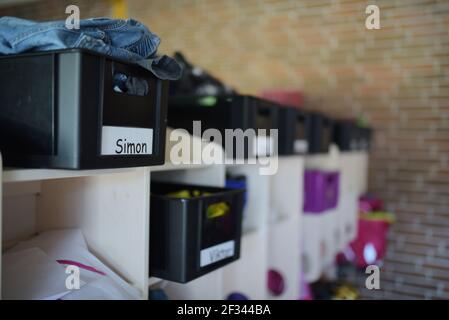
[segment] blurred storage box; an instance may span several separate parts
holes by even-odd
[[[254,139],[245,139],[243,154],[237,154],[236,146],[231,150],[226,150],[227,157],[238,158],[244,158],[271,155],[274,150],[274,142],[270,136],[268,130],[273,129],[277,129],[278,123],[278,108],[275,104],[265,100],[250,96],[238,95],[228,95],[224,96],[176,96],[170,97],[168,113],[168,126],[175,128],[182,128],[195,135],[202,135],[206,129],[218,129],[223,138],[222,145],[226,149],[225,138],[225,129],[240,129],[244,131],[251,129],[255,130],[266,129],[267,131],[265,136],[260,135]],[[201,130],[197,132],[193,130],[193,121],[201,121]]]
[[[334,209],[337,205],[339,193],[339,172],[328,172],[316,170],[306,170],[304,174],[304,212],[313,213],[319,213],[329,209]]]

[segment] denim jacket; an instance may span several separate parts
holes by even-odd
[[[0,22],[0,54],[15,54],[33,51],[44,51],[71,48],[84,48],[132,63],[136,63],[153,72],[159,79],[176,80],[181,76],[182,69],[175,60],[167,56],[156,56],[156,52],[160,42],[160,38],[154,34],[144,25],[134,19],[122,20],[99,18],[80,20],[80,29],[67,29],[64,21],[37,22],[13,17],[1,17]]]

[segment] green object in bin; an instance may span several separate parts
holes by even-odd
[[[217,102],[217,98],[213,96],[205,96],[207,97],[203,97],[199,99],[198,98],[198,103],[200,106],[207,107],[211,107],[215,106]]]
[[[367,127],[368,124],[365,118],[363,117],[359,117],[356,122],[357,126],[363,128]]]
[[[218,203],[212,204],[208,206],[207,211],[207,218],[210,219],[216,218],[219,217],[226,215],[229,211],[230,209],[229,205],[225,202],[220,202]]]

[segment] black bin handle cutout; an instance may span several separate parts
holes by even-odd
[[[113,74],[113,91],[118,93],[131,95],[138,96],[147,96],[149,93],[149,84],[147,80],[139,77],[131,76],[122,72],[117,72]]]

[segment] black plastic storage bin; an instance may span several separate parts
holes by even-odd
[[[372,133],[372,129],[368,127],[359,127],[357,128],[358,132],[358,146],[357,144],[358,150],[366,151],[369,151],[371,148]]]
[[[255,104],[253,112],[255,113],[255,130],[266,129],[265,133],[267,137],[261,136],[258,132],[257,143],[257,148],[255,145],[252,150],[254,156],[269,156],[273,154],[278,154],[279,136],[276,142],[273,137],[270,136],[270,130],[274,129],[279,130],[279,105],[271,101],[262,98],[252,97]]]
[[[334,122],[333,140],[338,146],[341,151],[366,151],[370,150],[371,144],[372,133],[372,129],[368,127],[358,125],[355,121],[347,120],[339,120]]]
[[[279,107],[279,134],[278,153],[281,155],[307,154],[309,149],[309,140],[312,139],[310,134],[311,130],[310,126],[312,125],[309,115],[305,112],[296,108],[288,107]]]
[[[112,59],[106,56],[80,49],[69,49],[56,51],[33,53],[0,57],[0,146],[6,166],[58,168],[69,169],[90,169],[155,165],[164,163],[167,96],[168,90],[168,82],[157,79],[150,71],[136,65]],[[147,82],[149,89],[147,95],[134,95],[116,92],[114,88],[114,76],[117,72]]]
[[[151,183],[150,243],[150,275],[175,282],[185,283],[212,271],[238,259],[240,255],[241,224],[245,189],[231,189],[178,184],[158,183]],[[191,198],[173,195],[174,192],[187,192],[193,194],[200,193]]]
[[[311,112],[307,114],[308,120],[307,132],[306,134],[308,138],[308,153],[311,154],[328,153],[330,145],[332,141],[333,127],[333,120],[327,117],[320,113],[315,112]]]
[[[359,146],[359,138],[360,134],[357,126],[355,122],[350,120],[339,120],[334,122],[333,137],[334,143],[338,146],[341,151],[353,151],[358,150]]]
[[[244,131],[248,129],[256,130],[257,135],[257,129],[277,129],[277,124],[278,118],[276,105],[265,100],[250,96],[240,95],[214,96],[191,96],[173,96],[169,98],[168,119],[168,126],[175,128],[181,128],[186,130],[192,134],[196,134],[193,130],[193,121],[201,121],[201,134],[206,130],[211,128],[219,130],[223,138],[222,144],[225,148],[225,129],[241,129]],[[249,141],[245,139],[245,149],[244,157],[263,156],[267,154],[257,154],[254,149],[256,141]],[[235,147],[232,154],[235,159]]]

